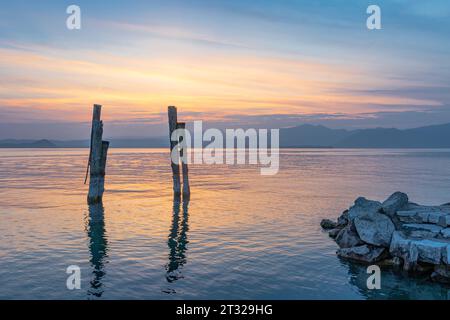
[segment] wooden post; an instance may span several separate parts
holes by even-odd
[[[177,141],[172,141],[171,136],[172,138],[172,133],[176,130],[177,126],[177,109],[173,106],[169,106],[168,109],[169,134],[170,144],[170,154],[171,164],[173,179],[173,190],[175,196],[180,196],[181,192],[180,172],[179,163],[179,152],[173,152],[173,149],[177,147]]]
[[[105,141],[102,141],[103,129],[103,122],[100,120],[101,116],[101,105],[94,105],[92,125],[91,142],[90,156],[89,161],[90,173],[90,177],[88,199],[88,204],[94,204],[102,201],[102,197],[104,192],[104,183],[107,153],[109,146],[109,142]]]
[[[183,183],[183,198],[189,198],[190,194],[190,190],[188,172],[187,154],[183,154],[188,152],[187,151],[187,147],[185,129],[185,124],[184,122],[180,122],[178,123],[177,124],[177,129],[181,129],[183,133],[181,137],[180,135],[181,140],[179,146],[180,144],[180,154],[182,167]]]

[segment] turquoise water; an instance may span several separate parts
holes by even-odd
[[[398,190],[407,192],[412,201],[427,204],[450,203],[450,150],[354,150],[302,149],[280,150],[280,172],[274,176],[261,176],[257,166],[231,166],[191,165],[190,170],[192,196],[189,203],[174,204],[171,192],[171,174],[167,150],[151,149],[111,149],[108,161],[106,188],[103,205],[88,207],[86,203],[87,186],[83,184],[88,149],[0,149],[0,299],[361,299],[447,299],[450,295],[450,288],[428,282],[424,279],[411,279],[387,270],[382,271],[382,289],[374,291],[366,288],[366,268],[338,259],[335,254],[336,244],[318,227],[321,218],[335,218],[360,195],[381,200]],[[81,290],[68,290],[66,286],[66,267],[77,264],[81,269]]]

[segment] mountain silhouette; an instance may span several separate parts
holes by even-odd
[[[333,148],[450,148],[450,123],[446,124],[434,125],[410,129],[382,128],[360,129],[351,130],[343,129],[333,129],[320,125],[305,124],[293,127],[280,129],[280,148]],[[74,140],[70,141],[50,140],[0,140],[0,148],[89,148],[89,140]],[[168,137],[150,137],[148,138],[108,138],[111,142],[111,146],[115,148],[168,148]],[[204,142],[205,146],[210,142]]]
[[[364,129],[349,130],[341,129],[332,129],[319,125],[302,125],[290,128],[280,129],[280,146],[288,148],[291,147],[309,147],[307,146],[320,147],[351,148],[450,148],[450,122],[449,124],[435,125],[409,129],[382,128]]]
[[[56,147],[56,145],[50,141],[45,139],[40,140],[31,141],[23,140],[4,140],[0,141],[0,148],[52,148]]]

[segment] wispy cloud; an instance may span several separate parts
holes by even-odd
[[[250,120],[266,124],[269,120],[282,125],[296,121],[350,121],[362,123],[369,119],[380,124],[394,114],[410,115],[412,120],[418,114],[440,114],[442,121],[450,120],[450,115],[444,111],[450,103],[450,63],[448,59],[450,47],[436,26],[450,25],[442,16],[446,16],[450,5],[440,1],[433,7],[429,3],[412,1],[410,6],[404,1],[382,2],[386,28],[377,33],[369,33],[365,26],[365,1],[355,4],[333,0],[325,2],[296,1],[255,3],[249,1],[185,2],[173,0],[169,3],[156,1],[127,6],[126,12],[117,2],[105,9],[97,3],[81,1],[85,19],[82,31],[72,33],[64,28],[64,10],[50,2],[43,1],[41,5],[33,4],[33,12],[21,19],[19,4],[9,4],[11,17],[0,13],[1,20],[10,28],[0,30],[0,115],[10,123],[42,123],[46,121],[84,123],[89,117],[91,105],[96,102],[105,105],[104,118],[110,123],[118,126],[163,125],[166,105],[178,105],[189,121],[197,119],[220,123],[241,123]],[[417,23],[424,28],[409,28],[409,23]],[[424,116],[429,122],[434,122],[434,116]]]

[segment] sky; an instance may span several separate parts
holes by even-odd
[[[0,0],[0,139],[88,139],[92,107],[94,103],[103,105],[105,135],[109,137],[140,137],[165,135],[167,130],[167,105],[176,105],[179,110],[179,117],[188,122],[201,119],[210,127],[226,128],[247,127],[264,128],[287,127],[305,123],[320,124],[335,128],[395,127],[406,128],[450,122],[450,2],[446,0],[371,0],[329,0],[305,1],[301,0],[253,1],[242,0],[86,1],[74,0],[8,1]],[[367,7],[376,3],[381,9],[382,30],[370,30],[366,27]],[[73,3],[81,8],[81,30],[69,30],[66,26],[66,8]]]

